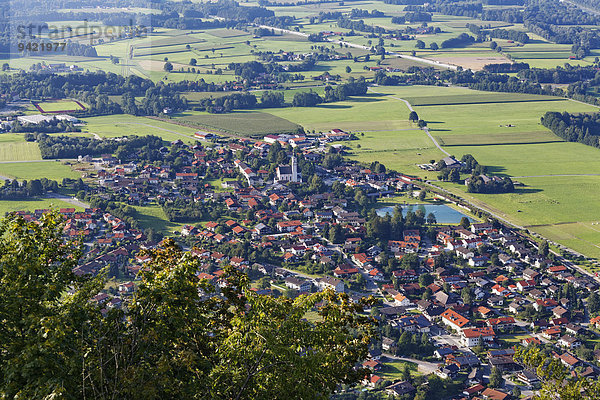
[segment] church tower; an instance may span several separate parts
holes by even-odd
[[[291,182],[299,182],[298,176],[297,165],[297,161],[295,156],[292,156],[291,161],[291,173],[292,177]]]

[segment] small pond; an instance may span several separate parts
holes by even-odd
[[[418,210],[423,210],[425,217],[431,213],[435,215],[437,223],[448,224],[456,224],[460,222],[461,218],[466,217],[473,223],[474,220],[463,213],[453,208],[443,204],[398,204],[402,207],[403,215],[405,215],[409,211],[415,212]],[[394,210],[394,206],[387,206],[389,207],[384,207],[377,210],[377,215],[383,216],[388,213],[392,214]]]

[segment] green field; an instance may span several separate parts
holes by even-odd
[[[25,199],[12,201],[6,200],[0,200],[0,217],[9,212],[20,211],[33,211],[37,209],[48,209],[52,208],[56,209],[65,208],[74,208],[79,211],[83,211],[84,210],[71,204],[58,199],[53,199],[34,198],[30,199]]]
[[[195,129],[145,117],[140,117],[124,115],[116,115],[86,118],[82,120],[87,123],[83,131],[103,137],[118,137],[130,135],[137,135],[141,136],[148,135],[153,135],[158,136],[168,141],[180,140],[190,143],[195,141],[194,137]]]
[[[180,115],[175,118],[177,121],[199,127],[223,132],[253,137],[260,137],[267,134],[278,133],[294,133],[300,126],[283,118],[268,113],[248,111],[237,111],[227,114],[211,114],[203,112],[187,112]]]
[[[42,112],[46,112],[50,113],[55,112],[81,111],[86,109],[82,108],[76,101],[68,100],[53,100],[55,101],[36,102],[37,106],[41,108]]]
[[[415,128],[407,120],[408,114],[407,110],[403,105],[399,107],[398,101],[388,96],[370,93],[365,96],[354,97],[350,100],[328,104],[324,104],[314,107],[273,109],[265,112],[284,118],[311,130],[326,131],[336,128],[354,132],[367,131],[388,131]]]
[[[396,360],[391,362],[386,362],[383,367],[378,374],[387,380],[394,381],[402,379],[402,372],[406,365],[408,366],[411,376],[417,376],[421,374],[418,371],[418,366],[416,363],[405,361],[400,360]]]
[[[23,134],[13,133],[4,133],[0,135],[0,162],[13,161],[18,161],[41,160],[41,154],[38,145],[32,142],[25,142]]]
[[[547,96],[523,94],[511,93],[496,93],[492,92],[484,94],[477,93],[473,94],[466,94],[442,96],[405,97],[409,102],[414,106],[456,105],[480,104],[493,103],[533,102],[536,101],[559,101],[562,99],[552,96]]]
[[[0,163],[0,176],[21,180],[23,179],[27,180],[45,178],[54,180],[61,182],[63,178],[79,178],[80,174],[76,171],[72,170],[70,166],[58,161],[45,161],[41,162],[26,162]]]
[[[181,228],[186,223],[175,223],[169,222],[161,206],[154,204],[155,205],[138,206],[134,206],[137,212],[136,219],[144,229],[150,228],[165,235],[170,235],[176,232],[180,232]],[[192,221],[188,223],[198,223],[201,221]]]

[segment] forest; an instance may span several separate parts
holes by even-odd
[[[163,145],[163,140],[159,137],[150,135],[146,136],[128,136],[126,140],[113,140],[109,139],[99,140],[94,138],[71,136],[52,136],[42,133],[35,135],[32,134],[25,139],[30,140],[36,140],[40,149],[41,153],[43,159],[70,158],[76,158],[81,155],[99,156],[103,154],[113,154],[124,162],[132,155],[135,154],[144,159],[150,160],[157,159],[159,156],[153,157],[147,153],[160,149]]]

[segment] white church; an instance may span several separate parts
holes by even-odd
[[[297,183],[302,182],[302,178],[300,173],[298,171],[298,167],[296,157],[292,156],[290,165],[281,165],[277,167],[276,173],[275,182],[292,182]]]

